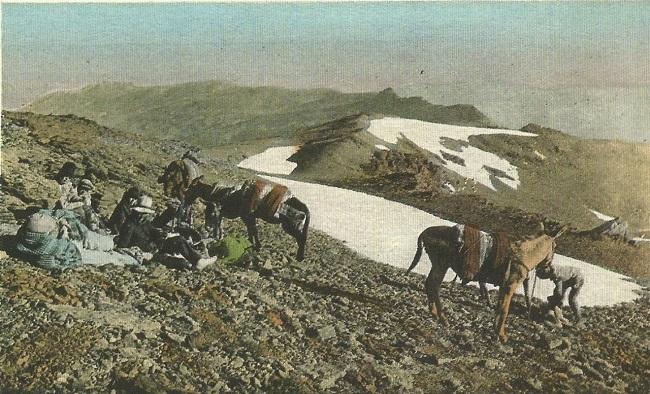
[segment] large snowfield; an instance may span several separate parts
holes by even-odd
[[[308,205],[312,216],[310,226],[346,243],[348,247],[373,260],[406,269],[413,259],[419,234],[428,227],[439,225],[453,225],[454,223],[407,205],[362,193],[344,189],[274,177],[264,176],[269,180],[288,186],[295,196]],[[583,306],[611,305],[635,300],[641,287],[627,277],[586,262],[556,254],[554,264],[580,267],[586,279],[579,298]],[[295,151],[295,147],[287,147],[283,150],[275,147],[272,156],[268,151],[245,160],[239,166],[251,169],[251,163],[256,163],[253,169],[260,172],[273,173],[279,168],[285,171],[275,173],[286,174],[286,160]],[[436,124],[433,128],[421,127],[407,137],[418,144],[426,145],[425,130],[435,130],[436,140],[453,133],[454,139],[467,138],[455,133],[465,128],[465,136],[480,134],[500,133],[500,130],[468,128]],[[554,286],[549,280],[537,280],[535,296],[542,299],[551,294]],[[425,252],[415,271],[427,275],[431,266]],[[474,168],[478,168],[473,155],[467,155],[464,160]],[[391,125],[409,124],[410,120],[402,120],[389,119]],[[384,126],[381,134],[388,143],[392,141]],[[501,159],[495,156],[498,160],[490,159],[491,166],[502,165]],[[455,275],[450,269],[444,280],[451,281]],[[477,155],[478,163],[484,163],[485,155]],[[450,127],[450,132],[445,133],[443,126]],[[435,146],[438,142],[433,142],[428,146]]]
[[[457,126],[427,122],[418,120],[387,117],[371,121],[368,132],[389,143],[394,144],[401,138],[405,138],[443,159],[443,153],[456,156],[464,160],[465,166],[446,159],[446,168],[495,190],[496,186],[492,183],[491,174],[485,167],[489,167],[501,171],[508,176],[496,176],[499,180],[515,190],[520,183],[517,168],[493,153],[487,152],[472,146],[460,146],[458,151],[448,148],[443,145],[445,139],[460,141],[465,143],[469,142],[469,137],[474,135],[503,134],[536,137],[536,134],[504,129],[493,129]]]
[[[272,147],[259,154],[251,156],[239,163],[239,167],[265,173],[288,175],[297,167],[297,163],[286,160],[291,156],[298,151],[298,147],[294,146],[283,146],[281,147]]]
[[[293,193],[309,207],[311,214],[311,226],[326,233],[334,238],[344,241],[348,247],[373,260],[401,268],[408,268],[416,250],[418,236],[426,227],[441,225],[453,225],[453,223],[410,206],[362,193],[344,189],[272,177],[264,177],[269,180],[288,186]],[[639,295],[634,291],[642,289],[627,277],[594,265],[562,255],[555,254],[554,264],[580,267],[586,279],[580,295],[581,304],[587,306],[608,305],[635,300]],[[535,294],[537,298],[543,299],[552,293],[554,284],[547,280],[537,280]],[[423,256],[415,271],[427,275],[431,266],[428,258],[424,252]],[[452,280],[455,275],[450,269],[445,278],[446,282]]]

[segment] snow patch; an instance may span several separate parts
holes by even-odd
[[[520,183],[516,167],[493,153],[487,152],[472,146],[460,146],[458,151],[447,148],[443,144],[444,138],[464,142],[469,142],[469,136],[476,135],[501,134],[536,137],[536,134],[506,129],[493,129],[459,126],[427,122],[419,120],[388,117],[371,121],[368,131],[375,136],[389,143],[396,144],[399,138],[406,138],[426,150],[441,157],[443,153],[456,156],[464,160],[465,166],[446,160],[445,167],[465,177],[470,178],[496,191],[496,187],[491,178],[495,177],[515,190]],[[493,175],[485,167],[490,167],[503,172],[506,176]]]
[[[454,223],[409,206],[382,198],[344,189],[266,176],[269,180],[288,186],[297,197],[307,204],[310,210],[312,227],[322,231],[335,238],[346,242],[347,246],[370,259],[404,269],[408,268],[414,255],[418,236],[426,227],[438,225],[454,225]],[[580,296],[580,301],[584,306],[607,305],[631,301],[638,297],[635,291],[642,289],[626,277],[597,266],[568,257],[556,254],[555,263],[579,267],[583,272],[586,280]],[[536,296],[543,299],[552,293],[554,285],[549,280],[538,280],[536,286]],[[425,252],[415,271],[426,276],[431,267]],[[450,269],[445,276],[446,281],[452,280],[455,275]]]
[[[390,148],[387,147],[383,145],[379,144],[378,144],[374,146],[376,147],[375,148],[379,150],[390,151]]]
[[[542,160],[545,160],[546,158],[546,156],[536,150],[534,150],[534,154]]]
[[[594,210],[589,210],[599,219],[605,221],[610,221],[615,219],[615,218],[601,213]]]
[[[285,146],[281,147],[274,147],[266,149],[265,151],[247,158],[239,163],[238,167],[260,172],[276,174],[289,175],[297,167],[297,163],[288,161],[289,156],[290,157],[298,151],[299,147],[295,146]]]

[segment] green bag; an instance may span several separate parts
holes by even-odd
[[[211,257],[215,255],[219,257],[219,261],[223,261],[229,263],[237,262],[252,245],[248,239],[244,237],[231,235],[227,235],[221,240],[217,242],[210,252]]]

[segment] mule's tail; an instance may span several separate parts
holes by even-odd
[[[407,273],[411,272],[416,266],[421,258],[422,253],[423,249],[424,236],[424,232],[423,232],[419,235],[417,243],[417,249],[414,257],[412,262],[410,266],[407,270]]]

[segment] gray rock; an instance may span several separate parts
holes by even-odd
[[[182,344],[185,342],[186,336],[180,335],[170,331],[165,330],[167,331],[164,331],[164,335],[171,340],[177,343],[178,344]]]
[[[504,368],[506,365],[505,363],[499,360],[495,359],[488,358],[488,359],[479,360],[478,365],[481,367],[491,370],[495,370]]]
[[[513,348],[509,346],[498,343],[497,348],[500,352],[508,355],[512,355],[514,352]]]
[[[336,337],[336,328],[332,325],[325,326],[308,328],[307,333],[309,336],[318,338],[322,340],[325,340]]]
[[[529,378],[525,380],[526,384],[531,388],[535,390],[542,391],[543,387],[543,383],[539,380],[535,378]]]
[[[578,367],[574,365],[569,365],[567,368],[567,373],[571,376],[582,376],[583,374],[583,370]]]
[[[242,367],[244,364],[244,359],[240,357],[237,357],[233,359],[230,364],[230,367],[234,369],[238,369]]]
[[[555,337],[550,334],[542,334],[541,338],[541,342],[544,348],[548,350],[552,350],[561,347],[563,343],[562,338]]]
[[[329,373],[322,373],[324,377],[319,384],[319,390],[326,390],[335,387],[336,383],[339,379],[343,378],[347,372],[347,368],[338,368],[334,367]]]
[[[454,377],[451,377],[443,380],[443,384],[444,384],[450,387],[453,391],[460,389],[462,386],[462,382],[458,379]]]
[[[600,381],[604,380],[603,376],[599,371],[592,367],[588,365],[584,365],[582,368],[583,372],[588,376]]]

